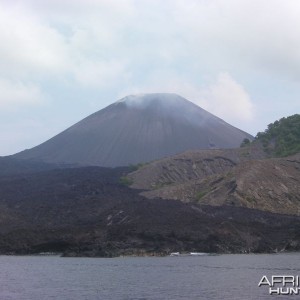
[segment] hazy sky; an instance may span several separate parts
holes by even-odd
[[[90,114],[129,94],[153,92],[175,92],[222,118],[229,123],[253,134],[264,130],[268,124],[279,118],[300,112],[300,0],[102,0],[0,0],[0,155],[11,154],[39,144]]]

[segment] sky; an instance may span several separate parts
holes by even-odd
[[[177,93],[233,125],[254,135],[276,120],[300,112],[300,0],[60,0],[0,0],[0,155],[9,155],[42,143],[85,117],[130,94],[164,92]]]

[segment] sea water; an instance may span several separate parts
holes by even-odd
[[[110,258],[64,258],[56,256],[0,256],[0,300],[40,300],[55,299],[64,300],[103,299],[114,300],[125,299],[132,300],[137,299],[141,300],[152,299],[220,299],[224,300],[273,299],[300,299],[300,295],[280,296],[269,296],[269,288],[265,285],[259,287],[258,285],[263,275],[270,279],[272,275],[288,275],[295,276],[300,275],[300,253],[287,254],[234,255],[165,257],[132,257]]]

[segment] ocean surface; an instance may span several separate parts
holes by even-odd
[[[183,257],[135,257],[111,258],[64,258],[56,256],[0,256],[0,300],[39,300],[56,299],[63,300],[106,299],[113,300],[126,299],[130,300],[135,299],[143,300],[150,299],[220,299],[224,300],[271,299],[300,299],[300,295],[280,296],[270,296],[266,286],[257,287],[263,275],[300,275],[300,253],[292,254],[230,255]]]

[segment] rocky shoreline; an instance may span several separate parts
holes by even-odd
[[[99,255],[99,253],[93,252],[85,252],[81,253],[69,252],[68,251],[64,253],[58,252],[34,253],[16,253],[12,252],[6,253],[1,253],[0,255],[7,256],[42,256],[40,257],[56,256],[66,258],[106,258],[139,257],[190,257],[207,256],[232,255],[239,255],[243,254],[248,255],[273,254],[279,254],[300,253],[300,250],[296,251],[280,251],[258,252],[231,252],[211,253],[183,252],[178,254],[173,252],[168,253],[162,252],[150,252],[138,250],[137,251],[127,252],[121,254],[113,253],[107,253],[104,255]]]
[[[112,169],[95,167],[48,170],[43,172],[0,177],[0,253],[21,255],[51,252],[76,257],[113,257],[133,255],[149,255],[164,256],[174,252],[237,253],[271,253],[283,251],[300,251],[300,217],[274,213],[231,205],[213,206],[193,202],[187,203],[177,200],[171,200],[159,198],[149,199],[141,195],[139,190],[132,189],[120,182],[120,178],[131,171],[127,168]]]

